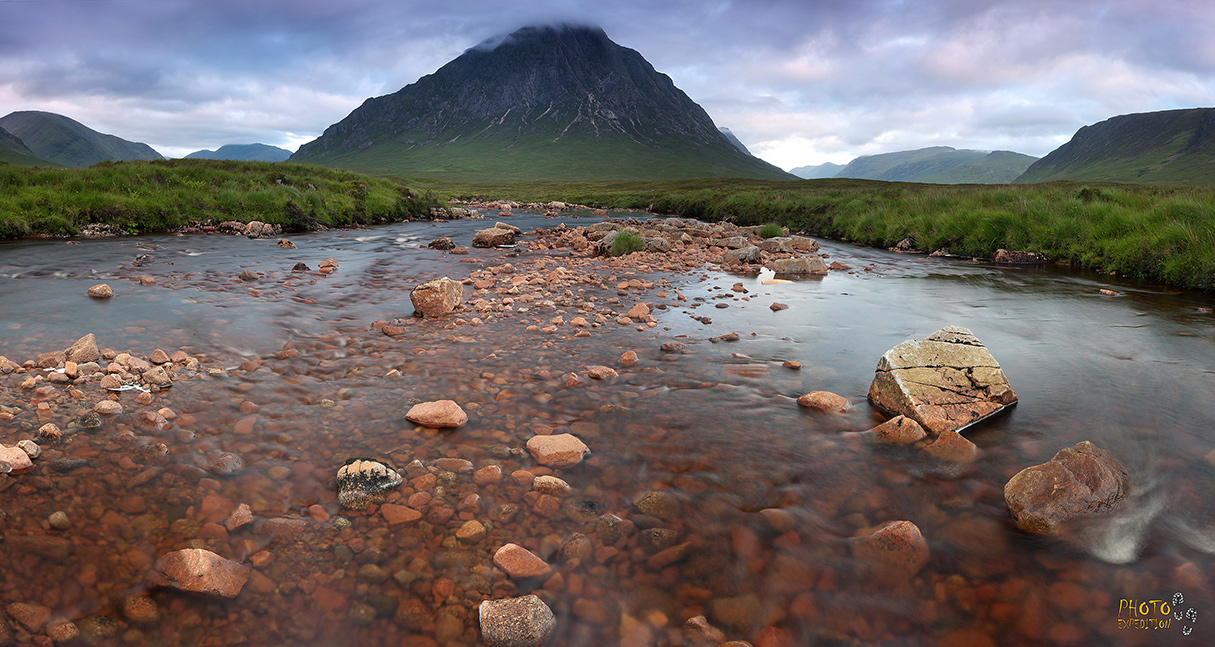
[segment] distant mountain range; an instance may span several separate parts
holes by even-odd
[[[970,183],[977,184],[993,184],[1010,183],[1028,168],[1037,158],[1008,151],[993,151],[961,150],[942,146],[859,157],[842,167],[832,164],[796,168],[791,173],[807,179],[828,178],[848,178],[890,181],[950,184]]]
[[[1187,185],[1215,185],[1215,108],[1194,108],[1117,116],[1080,129],[1070,141],[1031,165],[1016,181],[1021,184],[1058,180]]]
[[[790,173],[803,179],[818,179],[831,178],[835,177],[837,173],[845,168],[845,165],[835,164],[830,162],[819,165],[814,165],[798,167],[790,170]]]
[[[185,156],[186,159],[204,159],[221,160],[279,162],[287,160],[291,156],[292,152],[278,147],[257,143],[244,145],[231,144],[222,146],[216,150],[204,150],[196,151]]]
[[[723,176],[794,180],[791,175],[740,150],[720,132],[705,111],[635,51],[615,44],[600,28],[564,25],[527,27],[473,47],[433,73],[391,95],[368,99],[349,115],[297,151],[290,159],[366,172],[418,177],[453,177],[468,180],[495,181],[527,180],[670,179]]]
[[[85,167],[105,161],[155,160],[164,159],[160,154],[145,144],[131,142],[112,135],[97,132],[67,117],[53,113],[34,111],[12,112],[0,119],[0,127],[17,138],[35,157],[55,165],[73,167]]]

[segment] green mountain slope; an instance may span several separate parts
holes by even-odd
[[[54,166],[53,164],[34,155],[25,145],[22,140],[0,126],[0,161],[23,166]]]
[[[1071,140],[1029,167],[1016,181],[1020,183],[1044,182],[1053,180],[1098,181],[1157,184],[1198,185],[1215,185],[1215,108],[1196,108],[1117,116],[1078,130]]]
[[[224,145],[215,151],[209,150],[196,151],[185,156],[185,159],[206,159],[221,160],[278,162],[287,160],[292,153],[285,149],[259,143],[240,145],[232,144]]]
[[[164,158],[145,144],[131,142],[112,135],[97,132],[67,117],[52,113],[33,111],[12,112],[0,120],[0,126],[19,138],[34,155],[45,160],[68,167],[84,167],[105,161],[158,160]]]
[[[851,162],[833,177],[841,178],[871,179],[889,181],[940,183],[1011,183],[1037,158],[1008,151],[993,151],[961,150],[942,146],[860,157]]]
[[[392,95],[369,99],[316,140],[302,146],[290,160],[400,176],[451,178],[471,181],[637,179],[673,179],[724,176],[794,179],[778,168],[741,152],[719,131],[707,114],[637,52],[615,44],[598,28],[566,26],[528,27],[470,49],[438,70]]]

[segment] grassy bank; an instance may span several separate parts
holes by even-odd
[[[942,248],[959,255],[989,257],[998,249],[1041,251],[1055,261],[1187,287],[1215,290],[1215,188],[1063,183],[1032,185],[938,185],[831,179],[788,182],[724,180],[637,183],[550,184],[538,183],[485,186],[430,185],[452,196],[507,197],[523,201],[560,200],[604,207],[651,209],[655,212],[711,220],[729,219],[743,226],[775,222],[810,234],[888,248],[908,238],[918,250],[934,251]]]
[[[71,235],[90,223],[106,223],[131,233],[166,231],[191,223],[212,220],[257,220],[280,225],[288,231],[395,221],[413,217],[426,217],[435,201],[432,196],[414,194],[402,182],[302,164],[197,160],[172,160],[152,162],[106,163],[83,169],[37,168],[0,164],[0,239],[40,234]]]

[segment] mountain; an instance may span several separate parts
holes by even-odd
[[[794,168],[788,172],[803,179],[822,179],[835,177],[837,173],[845,168],[845,165],[830,163],[826,163],[819,165],[813,165]]]
[[[284,149],[259,143],[244,145],[231,144],[222,146],[216,151],[202,150],[191,153],[185,156],[186,159],[199,159],[276,162],[284,161],[290,157],[292,153]]]
[[[671,179],[728,176],[775,179],[794,179],[780,169],[739,151],[716,127],[706,112],[635,51],[615,44],[600,28],[564,25],[528,27],[474,46],[436,71],[393,94],[370,99],[293,155],[291,160],[373,173],[457,178],[476,181],[540,179],[575,180],[612,179]]]
[[[22,140],[0,126],[0,161],[23,166],[56,166],[47,161],[39,158],[27,148]]]
[[[33,111],[12,112],[0,120],[0,126],[19,138],[32,153],[38,157],[56,164],[71,167],[86,167],[104,161],[155,160],[164,159],[158,153],[145,144],[131,142],[112,135],[99,133],[67,117],[52,113]]]
[[[743,143],[732,132],[729,128],[723,127],[719,127],[718,130],[740,151],[747,155],[752,155]]]
[[[960,150],[945,146],[858,157],[841,170],[835,177],[910,182],[945,183],[1011,183],[1037,158],[1007,151],[996,151]]]
[[[1196,108],[1116,116],[1096,124],[1080,128],[1068,142],[1030,166],[1016,181],[1020,183],[1044,182],[1053,180],[1098,181],[1157,184],[1200,185],[1215,184],[1215,108]]]

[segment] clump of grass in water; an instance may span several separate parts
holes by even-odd
[[[761,227],[758,233],[761,237],[765,239],[783,236],[783,228],[779,225],[775,223],[767,223]]]
[[[644,248],[644,242],[641,237],[631,232],[623,231],[616,238],[610,248],[610,252],[611,256],[620,256],[642,251]]]

